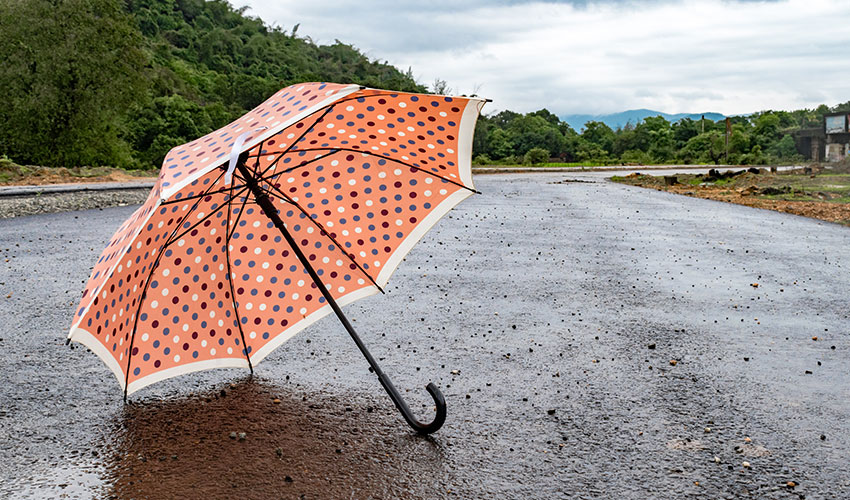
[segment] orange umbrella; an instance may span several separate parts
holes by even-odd
[[[437,431],[445,419],[445,400],[433,382],[426,387],[437,405],[437,417],[428,425],[419,422],[363,344],[339,307],[378,292],[411,248],[449,210],[474,192],[470,163],[472,136],[484,100],[386,91],[351,85],[307,83],[284,88],[253,110],[227,126],[168,152],[158,179],[146,202],[119,228],[96,263],[69,331],[69,339],[87,345],[112,370],[127,395],[154,382],[193,371],[223,367],[252,368],[283,342],[332,311],[337,314],[409,424],[420,433]]]

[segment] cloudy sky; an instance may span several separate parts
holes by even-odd
[[[410,66],[419,82],[431,86],[436,78],[445,79],[456,94],[478,93],[495,101],[486,111],[505,109],[526,112],[545,107],[559,115],[579,113],[605,113],[641,108],[670,112],[713,112],[740,114],[767,109],[796,109],[825,103],[831,105],[850,100],[850,0],[796,0],[746,1],[734,0],[584,0],[538,1],[508,0],[432,1],[378,0],[356,3],[337,0],[231,0],[235,6],[249,6],[248,13],[287,30],[300,23],[298,34],[325,45],[337,39],[355,45],[372,59],[385,60],[405,70]]]

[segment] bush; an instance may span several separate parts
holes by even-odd
[[[525,154],[524,159],[524,163],[526,163],[534,165],[547,162],[549,158],[549,153],[546,149],[540,148],[532,148]]]
[[[476,165],[490,165],[493,163],[491,159],[485,154],[478,154],[473,160],[473,164]]]

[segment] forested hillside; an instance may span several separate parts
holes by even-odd
[[[380,88],[424,92],[428,89],[416,82],[409,68],[405,73],[387,63],[371,60],[354,47],[339,41],[323,46],[298,33],[298,24],[287,27],[271,26],[222,0],[1,0],[0,7],[0,86],[4,99],[0,106],[0,155],[22,164],[68,167],[94,165],[156,169],[169,149],[198,137],[238,117],[284,86],[303,81],[354,83]],[[771,111],[733,118],[727,159],[725,123],[685,119],[672,123],[661,117],[649,117],[637,124],[614,130],[599,121],[587,121],[580,133],[545,109],[523,115],[507,110],[480,118],[473,151],[478,163],[540,163],[552,158],[590,163],[730,163],[753,164],[798,161],[792,133],[799,128],[820,126],[824,112],[850,109],[850,102],[829,108],[825,104],[813,110]],[[435,86],[446,87],[439,78]],[[482,75],[485,80],[499,75]]]
[[[614,130],[604,123],[596,121],[588,121],[580,133],[545,109],[523,115],[508,110],[482,117],[476,130],[474,151],[476,164],[492,164],[543,163],[556,156],[560,161],[594,164],[632,163],[636,164],[693,163],[705,164],[722,163],[751,165],[800,161],[792,134],[798,129],[822,127],[824,114],[835,111],[850,111],[850,101],[831,107],[822,105],[813,110],[807,109],[792,111],[765,111],[746,116],[732,117],[727,156],[726,121],[694,120],[686,118],[671,123],[662,116],[648,117],[636,125],[630,125]]]
[[[0,4],[0,86],[6,98],[0,108],[0,153],[19,163],[59,166],[98,165],[157,167],[168,150],[230,122],[285,85],[305,81],[327,81],[351,83],[396,90],[425,91],[407,72],[368,58],[353,47],[338,41],[330,45],[318,45],[297,33],[297,24],[290,28],[272,27],[221,0],[3,0]]]

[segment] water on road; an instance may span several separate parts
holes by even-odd
[[[0,364],[4,373],[0,394],[0,496],[15,498],[701,498],[841,498],[850,496],[850,424],[846,418],[850,399],[848,278],[850,229],[794,216],[608,183],[597,176],[579,174],[479,175],[475,184],[484,193],[461,204],[417,245],[390,281],[386,295],[371,297],[344,308],[357,330],[423,420],[432,410],[424,385],[433,380],[446,395],[449,414],[445,427],[429,439],[414,435],[399,416],[338,321],[330,316],[297,335],[259,365],[252,380],[239,370],[212,371],[171,379],[134,394],[126,407],[115,379],[95,355],[63,342],[78,296],[102,247],[134,207],[34,216],[0,221]]]

